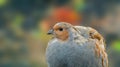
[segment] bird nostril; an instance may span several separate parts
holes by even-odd
[[[48,32],[47,34],[49,35],[52,34]]]
[[[48,35],[53,34],[53,30],[52,29],[47,32]]]

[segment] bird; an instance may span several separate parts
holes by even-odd
[[[108,58],[105,47],[105,41],[102,35],[96,30],[91,27],[79,26],[73,26],[72,24],[65,22],[59,22],[57,23],[49,30],[47,34],[52,36],[51,40],[49,41],[46,49],[46,59],[48,66],[49,67],[108,67]]]

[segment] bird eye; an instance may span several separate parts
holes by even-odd
[[[59,31],[63,31],[63,28],[59,28]]]

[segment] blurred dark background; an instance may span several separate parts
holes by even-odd
[[[45,52],[47,45],[47,44],[51,37],[46,34],[49,29],[57,22],[61,22],[61,21],[70,23],[74,25],[78,25],[89,26],[94,28],[100,32],[104,37],[106,41],[106,47],[109,59],[109,66],[112,67],[120,67],[120,41],[120,0],[0,0],[0,67],[47,67],[47,66],[45,58]]]

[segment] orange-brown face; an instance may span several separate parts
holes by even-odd
[[[57,24],[53,26],[53,29],[52,34],[57,38],[63,41],[67,40],[69,36],[68,30],[67,30],[66,26],[61,24],[62,25],[59,24]]]

